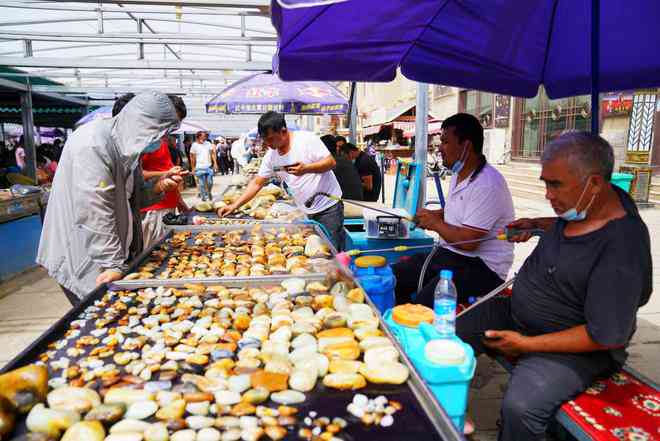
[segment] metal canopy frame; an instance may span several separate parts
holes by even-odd
[[[104,3],[111,4],[128,4],[151,5],[180,6],[215,7],[240,8],[248,8],[252,7],[261,8],[270,8],[270,0],[228,0],[224,1],[220,0],[104,0]],[[99,0],[76,0],[81,3],[94,3],[98,4]],[[51,0],[55,2],[67,3],[70,0]]]
[[[180,70],[231,70],[254,71],[265,71],[271,69],[271,63],[259,61],[244,62],[234,61],[196,61],[174,60],[147,60],[107,59],[103,60],[89,57],[81,58],[13,57],[0,57],[0,65],[16,67],[45,67],[58,68],[113,69]]]
[[[195,89],[195,93],[205,93],[210,85],[225,86],[229,80],[238,80],[250,72],[271,70],[271,56],[275,53],[276,33],[269,20],[270,0],[129,0],[125,1],[103,0],[68,2],[55,0],[39,2],[24,0],[11,0],[0,4],[0,11],[15,11],[22,8],[32,12],[27,17],[13,13],[0,23],[0,66],[20,67],[41,76],[62,78],[65,87],[42,88],[40,91],[81,94],[88,87],[98,94],[101,87],[113,92],[130,90],[130,83],[139,80],[136,89],[163,88],[180,92],[186,88]],[[155,70],[163,74],[150,77],[140,75]],[[77,32],[95,27],[97,32]],[[6,44],[13,44],[12,50],[3,50]],[[135,22],[134,28],[127,28],[126,23]],[[217,76],[213,71],[226,73]],[[87,56],[76,56],[79,51]],[[194,51],[193,46],[203,49]]]
[[[36,3],[23,3],[12,1],[1,4],[3,8],[12,8],[32,10],[67,11],[68,12],[84,12],[121,13],[130,12],[136,14],[162,14],[171,15],[171,11],[167,11],[155,9],[130,7],[126,8],[121,6],[115,7],[99,5],[97,2],[89,2],[97,4],[94,6],[86,6],[86,4],[74,5],[68,4],[65,6],[54,4],[47,5]],[[239,15],[268,17],[268,13],[260,7],[249,7],[244,10],[238,10],[234,8],[228,8],[219,7],[211,9],[206,8],[203,10],[186,10],[186,15],[223,16],[230,16]],[[121,2],[125,4],[130,2]]]
[[[36,154],[30,133],[35,132],[31,105],[46,100],[72,106],[88,106],[90,94],[95,94],[95,100],[107,100],[124,93],[157,89],[163,92],[197,97],[192,102],[203,101],[202,96],[216,94],[219,90],[250,73],[271,70],[271,57],[275,53],[277,35],[269,20],[270,0],[95,0],[59,1],[8,0],[0,3],[0,66],[23,68],[23,71],[10,71],[0,77],[0,89],[19,94],[26,136],[25,145],[29,174],[34,177]],[[38,78],[59,78],[59,83],[34,84]]]

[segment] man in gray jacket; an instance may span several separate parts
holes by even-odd
[[[143,182],[139,162],[140,154],[159,147],[161,137],[176,129],[181,119],[185,117],[185,105],[178,99],[176,111],[172,100],[162,93],[148,92],[135,96],[118,115],[110,119],[99,119],[80,127],[68,139],[54,180],[42,231],[37,260],[61,286],[73,305],[97,286],[119,279],[127,269],[129,260],[141,252],[142,246],[139,208],[158,201],[164,192],[174,189],[181,180],[181,176],[165,176],[155,180]]]

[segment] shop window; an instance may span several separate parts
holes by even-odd
[[[574,130],[589,131],[591,114],[588,96],[571,97],[554,100],[549,99],[541,87],[538,95],[533,98],[523,100],[515,119],[519,125],[518,138],[514,143],[512,155],[520,159],[538,159],[542,154],[545,145],[568,130]]]
[[[501,95],[496,95],[488,92],[484,92],[473,90],[461,91],[459,106],[460,111],[471,114],[477,117],[484,128],[503,127],[508,127],[509,123],[510,105],[510,97]]]
[[[451,89],[453,89],[449,86],[437,85],[432,85],[432,89],[431,90],[433,98],[433,100],[436,100],[441,97],[451,94]]]

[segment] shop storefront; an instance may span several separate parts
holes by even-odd
[[[465,90],[460,93],[459,102],[459,111],[468,113],[476,116],[480,121],[484,129],[501,128],[508,128],[509,124],[511,107],[511,96],[494,94],[487,92],[472,90]]]
[[[590,102],[588,96],[571,97],[554,100],[548,98],[542,87],[537,96],[530,99],[514,99],[514,107],[513,130],[511,146],[512,159],[537,160],[541,157],[545,145],[565,131],[572,130],[589,131],[591,118]]]

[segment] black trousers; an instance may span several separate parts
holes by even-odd
[[[607,376],[620,368],[607,351],[596,352],[575,354],[563,353],[536,353],[524,354],[517,360],[508,383],[507,389],[502,401],[500,414],[501,426],[498,441],[545,441],[548,424],[562,404],[578,395],[591,385],[594,380]],[[456,320],[456,333],[464,341],[472,346],[477,354],[487,351],[481,339],[481,333],[487,330],[513,330],[524,333],[511,318],[511,298],[498,297],[481,304]]]
[[[224,175],[228,174],[230,170],[229,165],[228,157],[226,156],[219,155],[218,158],[218,164],[220,171],[221,174]]]
[[[425,275],[423,289],[414,299],[414,303],[418,303],[432,308],[433,304],[435,287],[439,279],[439,270],[446,269],[453,271],[453,281],[456,286],[458,294],[458,303],[466,303],[469,297],[483,296],[504,282],[498,275],[489,268],[480,258],[464,256],[444,248],[439,248],[428,267]],[[396,298],[397,304],[413,302],[411,296],[416,293],[423,263],[428,254],[415,254],[408,260],[395,264],[392,268],[397,279],[396,288]]]
[[[329,239],[330,239],[335,247],[339,251],[343,251],[345,244],[344,215],[344,209],[343,202],[338,202],[338,203],[319,213],[308,215],[308,218],[322,224],[330,235]]]

